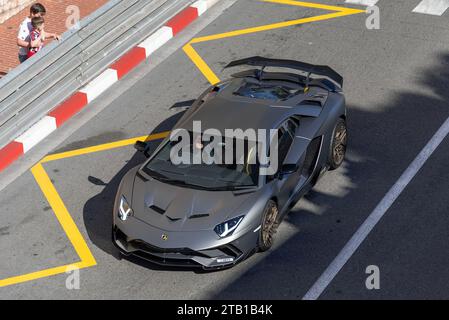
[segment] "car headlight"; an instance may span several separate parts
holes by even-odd
[[[124,221],[128,220],[126,219],[133,214],[133,211],[129,204],[124,196],[121,196],[120,202],[118,215],[120,219],[120,220]]]
[[[214,228],[214,230],[217,234],[219,237],[224,238],[233,234],[233,233],[237,228],[241,222],[243,220],[244,216],[240,216],[235,218],[234,218],[218,225]]]

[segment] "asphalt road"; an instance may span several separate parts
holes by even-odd
[[[448,12],[441,17],[412,13],[419,0],[381,0],[378,4],[381,10],[381,30],[366,30],[366,14],[361,14],[197,44],[195,48],[221,79],[227,77],[220,70],[229,61],[252,55],[296,59],[318,64],[328,64],[344,75],[349,117],[350,143],[347,160],[342,168],[326,175],[309,195],[298,203],[281,226],[275,247],[267,253],[256,255],[232,269],[211,273],[163,269],[141,261],[120,259],[110,240],[110,229],[113,200],[121,176],[143,159],[130,146],[47,163],[44,167],[96,260],[98,265],[81,270],[80,290],[66,290],[66,273],[0,288],[0,299],[52,299],[201,299],[301,299],[307,292],[442,124],[449,116],[449,35]],[[145,62],[69,123],[0,177],[11,182],[0,192],[0,280],[80,261],[29,169],[43,155],[82,148],[168,130],[179,115],[179,111],[169,109],[175,102],[196,98],[209,84],[180,47],[192,37],[208,35],[322,14],[323,10],[249,0],[225,1],[209,12],[173,42],[159,51],[151,63]],[[321,295],[322,299],[353,299],[449,298],[448,245],[449,201],[446,196],[449,185],[448,162],[449,142],[446,138],[378,224]],[[365,269],[370,265],[377,265],[380,271],[380,290],[367,290]],[[364,8],[334,0],[313,2]]]

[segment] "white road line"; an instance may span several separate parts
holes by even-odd
[[[345,3],[356,4],[369,6],[373,6],[380,0],[345,0]]]
[[[317,300],[346,263],[359,247],[380,220],[423,166],[444,139],[449,133],[449,117],[427,144],[384,197],[374,210],[368,217],[324,272],[309,290],[303,298],[303,300]]]
[[[413,8],[413,12],[417,13],[421,13],[440,16],[449,8],[449,0],[422,0],[419,4],[414,10]]]

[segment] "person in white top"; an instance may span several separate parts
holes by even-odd
[[[17,39],[17,44],[19,47],[19,52],[18,56],[19,58],[19,62],[22,63],[26,61],[28,57],[28,52],[30,47],[38,47],[41,41],[46,39],[44,38],[54,38],[59,40],[59,35],[47,32],[46,32],[42,39],[35,40],[35,42],[31,41],[30,34],[33,28],[31,22],[32,18],[45,16],[46,10],[44,6],[39,3],[34,3],[30,8],[30,15],[21,23]]]

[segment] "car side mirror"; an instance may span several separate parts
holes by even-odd
[[[139,152],[143,153],[147,158],[149,157],[148,150],[148,143],[141,141],[137,141],[134,146],[135,149]]]

